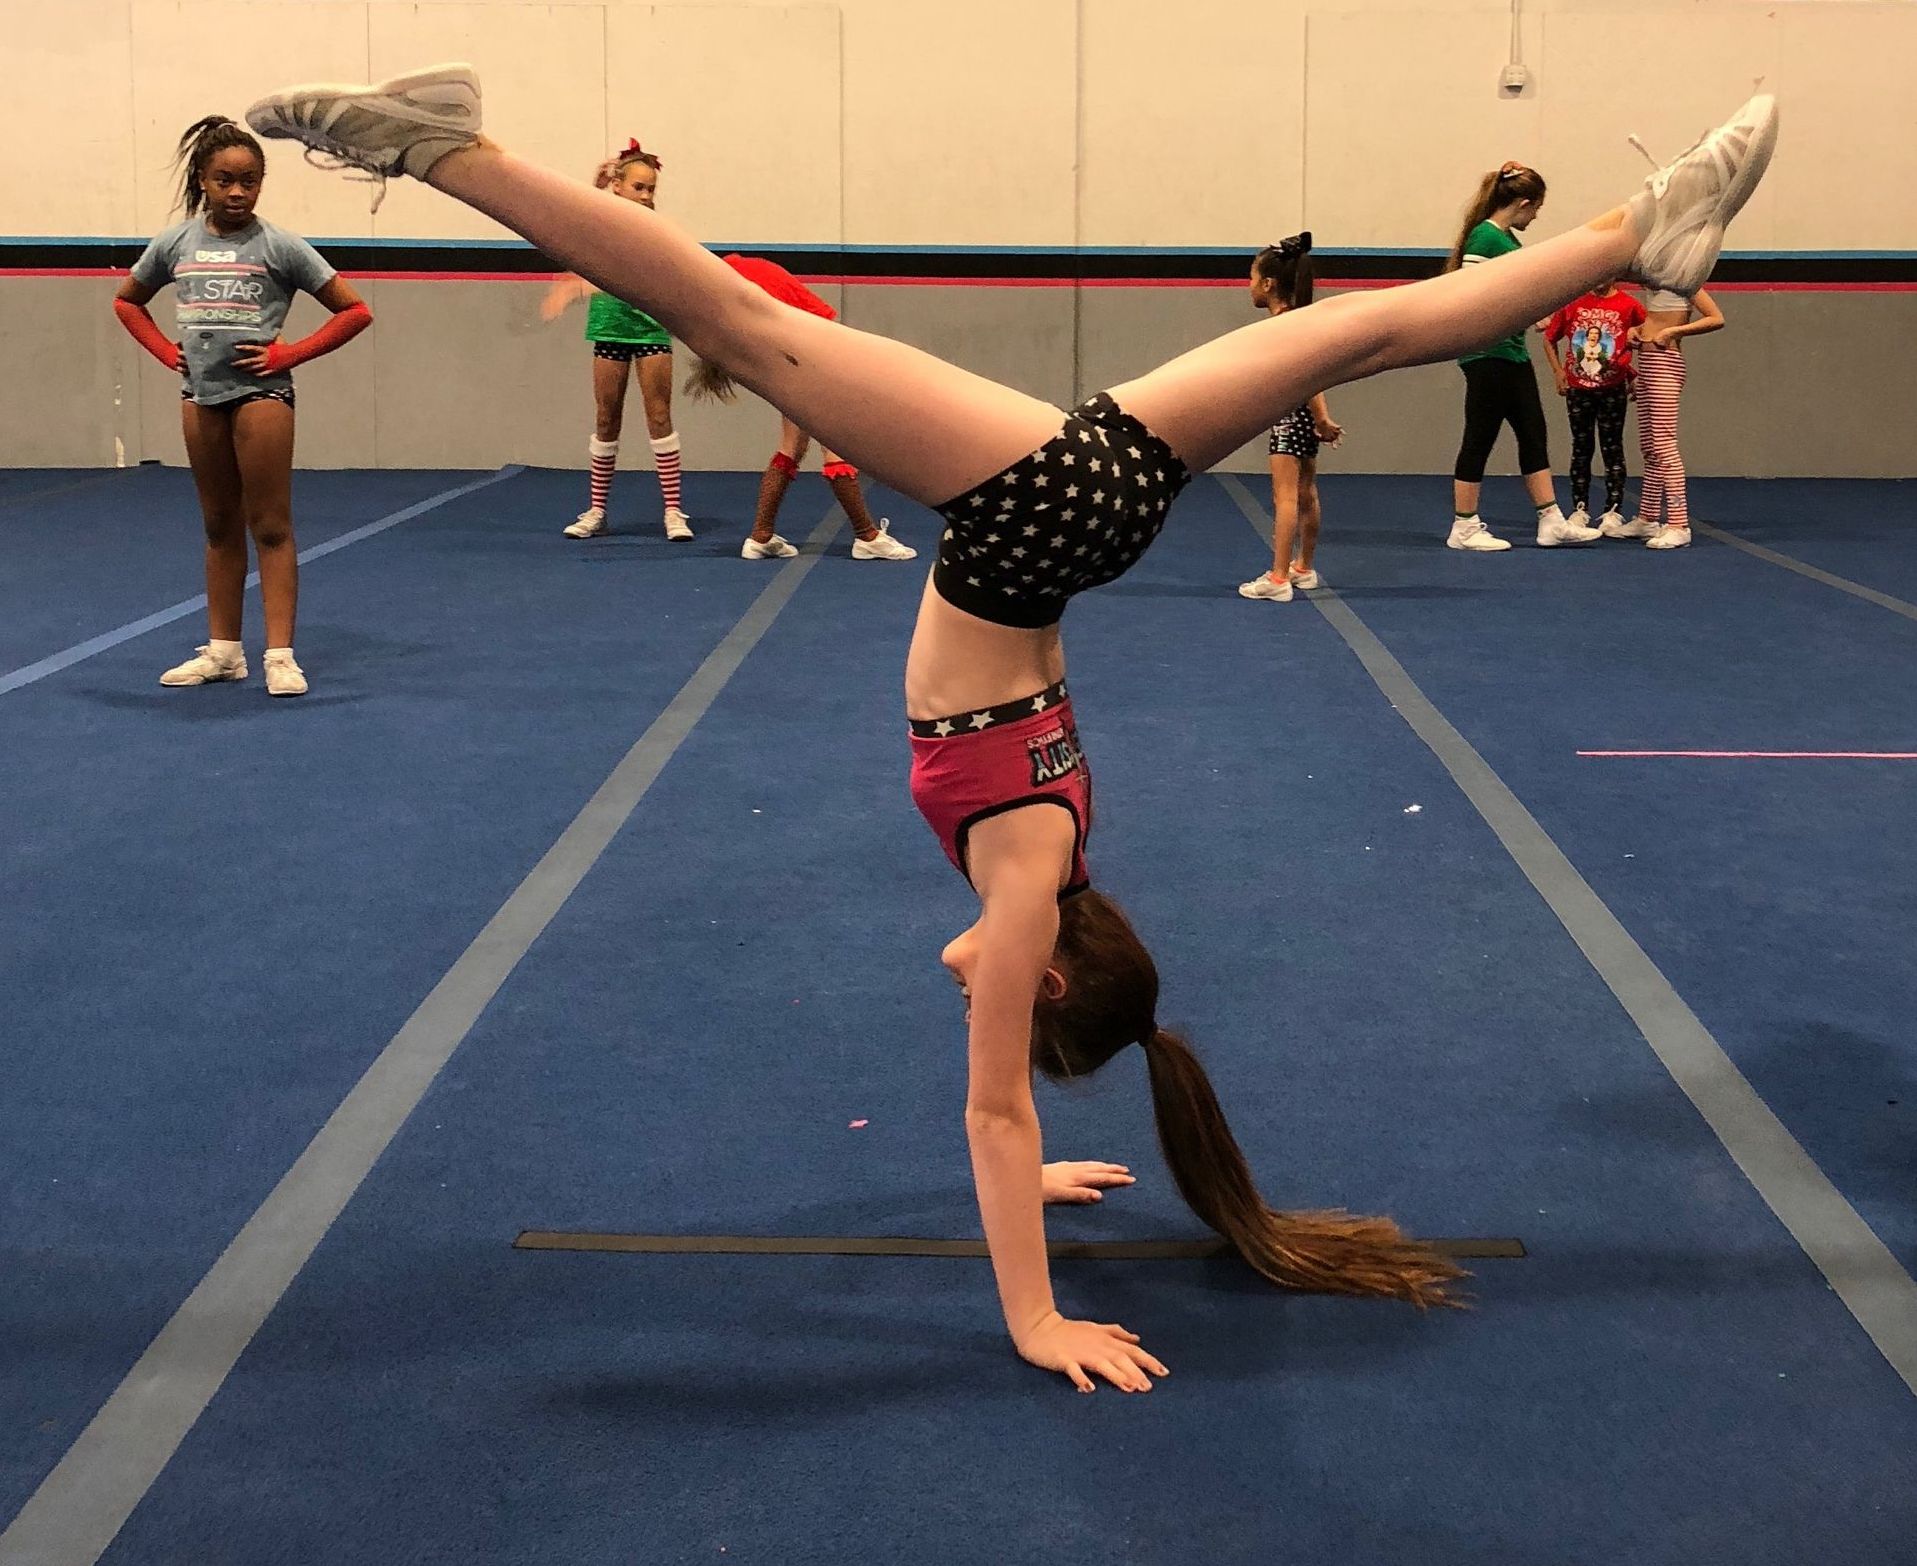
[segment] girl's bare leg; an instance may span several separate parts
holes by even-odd
[[[627,362],[596,357],[591,362],[595,409],[595,437],[602,441],[617,441],[621,437],[629,370]]]
[[[209,639],[239,642],[242,632],[244,589],[248,572],[247,529],[239,463],[235,455],[232,412],[182,401],[184,443],[203,515]]]
[[[1624,208],[1618,208],[1574,232],[1481,265],[1412,285],[1348,294],[1272,317],[1224,336],[1111,391],[1117,402],[1170,445],[1193,472],[1207,469],[1310,397],[1333,387],[1396,368],[1446,360],[1527,327],[1583,292],[1624,272],[1638,252],[1640,237]]]
[[[246,526],[252,535],[259,562],[267,648],[291,648],[294,644],[298,589],[298,563],[291,516],[291,471],[295,424],[294,409],[275,399],[261,399],[242,406],[233,417],[233,445],[242,479]]]
[[[648,355],[634,361],[636,377],[641,391],[649,438],[660,441],[674,433],[671,399],[672,395],[673,361],[671,355]]]
[[[1299,460],[1294,456],[1275,455],[1270,458],[1274,511],[1272,581],[1280,583],[1286,582],[1298,535],[1301,485]]]
[[[816,437],[916,501],[936,505],[991,477],[1050,439],[1064,424],[1059,409],[896,342],[851,329],[778,303],[657,213],[517,159],[484,140],[447,155],[433,164],[428,183],[508,226],[567,268],[653,315],[695,353],[721,366]]]
[[[1321,522],[1321,508],[1315,464],[1307,462],[1302,466],[1299,484],[1299,538],[1294,562],[1300,571],[1312,571]]]

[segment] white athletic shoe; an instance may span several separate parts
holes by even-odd
[[[606,528],[606,514],[603,508],[590,507],[578,515],[577,519],[563,530],[566,537],[577,539],[588,539],[596,536]]]
[[[741,558],[748,560],[782,559],[796,556],[800,552],[782,537],[775,534],[769,541],[762,543],[748,536],[741,547]]]
[[[1573,512],[1569,514],[1566,520],[1574,525],[1582,527],[1588,527],[1592,526],[1587,509],[1580,505]]]
[[[372,206],[377,212],[388,179],[401,173],[422,181],[440,157],[475,143],[481,128],[481,95],[477,76],[470,65],[451,62],[370,85],[308,84],[287,88],[250,106],[245,120],[262,137],[297,140],[306,146],[308,161],[322,168],[363,170],[378,187]]]
[[[162,686],[183,687],[226,681],[239,681],[247,678],[248,670],[243,652],[229,659],[218,658],[209,646],[201,646],[196,657],[166,670],[159,679]]]
[[[905,561],[917,558],[917,551],[896,540],[889,532],[890,520],[883,518],[878,521],[878,533],[871,539],[854,539],[851,552],[853,560],[881,560]]]
[[[1645,547],[1651,549],[1668,550],[1686,547],[1692,543],[1691,529],[1687,526],[1671,526],[1667,525],[1656,528],[1655,535],[1646,539]]]
[[[1585,544],[1600,538],[1599,530],[1579,521],[1574,517],[1567,518],[1554,507],[1539,517],[1536,538],[1537,547],[1545,548],[1568,544]]]
[[[1763,93],[1751,98],[1731,118],[1648,179],[1644,190],[1628,204],[1642,239],[1630,276],[1652,287],[1692,296],[1706,283],[1718,257],[1726,229],[1761,180],[1777,143],[1778,113],[1775,97]]]
[[[1268,573],[1238,585],[1237,592],[1239,596],[1246,599],[1279,602],[1291,602],[1294,596],[1293,584],[1288,580],[1282,583],[1272,581]]]
[[[1612,539],[1646,539],[1654,535],[1659,526],[1640,515],[1627,522],[1618,512],[1607,512],[1600,520],[1600,531],[1604,537]]]
[[[683,511],[675,508],[664,512],[664,529],[666,538],[673,541],[683,541],[692,539],[694,535],[687,516]]]
[[[1510,543],[1491,534],[1479,517],[1475,515],[1467,518],[1455,518],[1445,545],[1450,549],[1480,552],[1494,552],[1510,549]]]
[[[305,694],[308,689],[307,681],[290,648],[268,649],[264,659],[265,678],[268,694],[277,697],[293,697]]]
[[[1315,569],[1301,571],[1295,568],[1291,570],[1289,580],[1294,589],[1307,592],[1321,588],[1324,584],[1320,575]]]

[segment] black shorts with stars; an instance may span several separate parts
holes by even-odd
[[[1117,579],[1141,557],[1161,529],[1171,504],[1191,477],[1169,446],[1102,392],[1069,413],[1059,434],[1009,469],[936,508],[947,522],[932,579],[941,597],[958,608],[995,624],[1038,629],[1058,622],[1071,595]]]

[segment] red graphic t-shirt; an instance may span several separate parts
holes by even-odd
[[[1563,344],[1563,364],[1570,385],[1586,390],[1607,390],[1623,385],[1629,377],[1631,357],[1628,332],[1646,320],[1645,309],[1636,297],[1616,289],[1604,296],[1589,292],[1552,316],[1545,329],[1548,341]]]
[[[783,303],[830,320],[836,320],[836,311],[824,300],[801,283],[785,268],[762,258],[730,254],[722,258],[732,269]]]

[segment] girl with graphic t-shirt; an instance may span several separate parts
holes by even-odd
[[[1521,474],[1536,511],[1538,547],[1591,542],[1600,534],[1563,516],[1555,499],[1544,415],[1522,326],[1509,335],[1460,357],[1466,384],[1465,423],[1454,471],[1454,517],[1446,547],[1477,552],[1508,550],[1510,543],[1491,534],[1477,513],[1486,464],[1503,425],[1509,423],[1518,442]],[[1469,208],[1445,269],[1447,273],[1472,268],[1520,250],[1516,234],[1529,226],[1545,204],[1546,184],[1539,172],[1509,161],[1501,169],[1485,175]]]
[[[682,507],[682,445],[674,427],[671,402],[673,368],[671,336],[650,316],[570,275],[553,285],[542,306],[542,316],[550,321],[579,299],[589,300],[586,337],[592,346],[592,380],[595,404],[595,429],[589,444],[589,507],[562,531],[575,540],[595,537],[605,530],[610,489],[616,468],[630,370],[639,383],[663,504],[663,526],[667,538],[679,542],[695,536]],[[652,210],[663,161],[634,140],[596,170],[594,186]]]
[[[1566,398],[1573,443],[1570,477],[1575,509],[1568,521],[1587,527],[1594,441],[1602,447],[1605,464],[1607,506],[1598,526],[1603,536],[1612,538],[1643,537],[1621,514],[1627,476],[1623,440],[1632,372],[1630,342],[1646,315],[1641,303],[1608,282],[1555,313],[1544,326],[1545,353],[1552,366],[1559,395]],[[1556,344],[1568,340],[1569,346],[1561,362]]]
[[[297,605],[297,560],[290,501],[294,422],[293,368],[343,345],[371,323],[371,313],[357,294],[306,241],[256,218],[265,164],[260,144],[233,120],[211,115],[188,128],[179,141],[184,221],[153,239],[117,293],[114,312],[138,343],[182,380],[184,439],[204,517],[209,639],[196,656],[162,674],[162,685],[189,686],[247,677],[241,632],[249,530],[257,550],[266,628],[265,676],[273,696],[304,695],[308,685],[292,651]],[[289,307],[297,291],[311,293],[332,317],[309,337],[289,345],[278,340]],[[175,285],[180,344],[166,338],[145,307],[168,282]]]
[[[1120,1325],[1066,1316],[1052,1290],[1043,1214],[1046,1201],[1086,1201],[1131,1179],[1120,1166],[1045,1164],[1033,1078],[1083,1079],[1138,1045],[1166,1161],[1181,1197],[1265,1277],[1284,1287],[1444,1305],[1457,1265],[1386,1220],[1320,1210],[1278,1211],[1264,1201],[1198,1055],[1160,1019],[1159,969],[1118,905],[1086,880],[1093,791],[1065,682],[1061,619],[1072,596],[1113,581],[1143,557],[1186,483],[1325,389],[1406,365],[1436,362],[1522,328],[1625,269],[1669,287],[1695,286],[1768,163],[1778,127],[1773,100],[1759,97],[1622,205],[1519,256],[1400,288],[1355,293],[1248,325],[1066,411],[900,343],[779,304],[670,222],[516,158],[481,134],[481,87],[470,67],[453,63],[366,87],[295,86],[253,105],[248,120],[264,134],[297,140],[382,179],[404,173],[494,218],[596,282],[646,306],[691,349],[945,519],[904,669],[914,802],[979,899],[980,915],[941,954],[964,1000],[969,1063],[964,1120],[978,1202],[1007,1330],[1020,1355],[1091,1393],[1097,1379],[1145,1393],[1166,1368]]]

